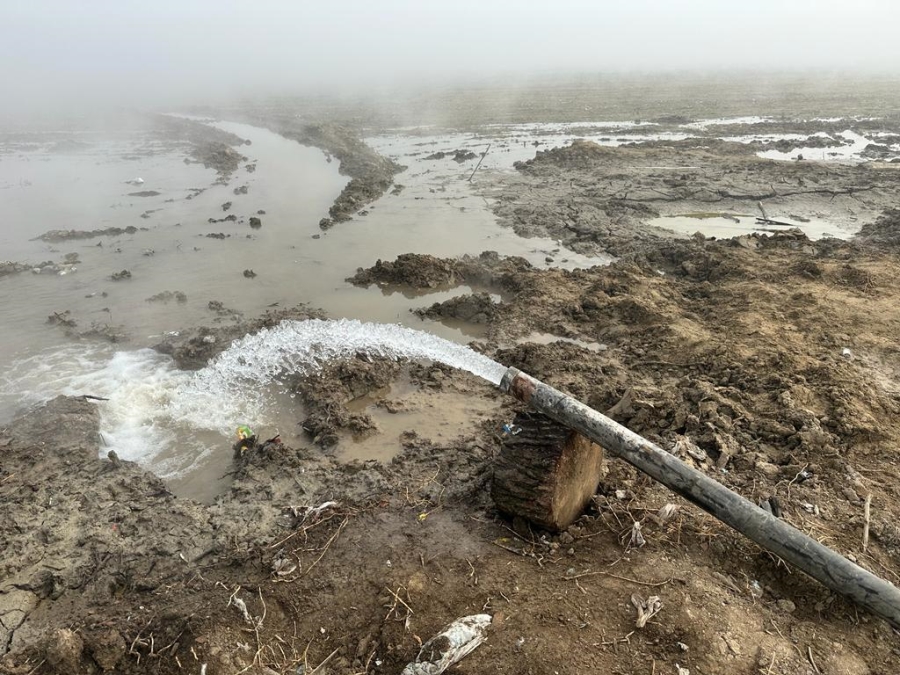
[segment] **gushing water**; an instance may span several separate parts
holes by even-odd
[[[468,348],[430,334],[396,325],[363,323],[353,320],[287,321],[236,341],[204,368],[194,373],[177,370],[172,359],[149,349],[115,352],[105,346],[74,345],[22,360],[0,379],[0,407],[10,410],[45,401],[59,394],[72,395],[91,394],[110,398],[100,406],[103,455],[114,449],[121,458],[140,462],[164,478],[175,478],[187,475],[228,447],[231,434],[239,423],[273,430],[295,424],[298,412],[282,382],[287,375],[312,375],[329,362],[362,352],[375,356],[430,360],[465,370],[498,385],[506,368]]]
[[[456,344],[428,333],[393,324],[364,323],[356,320],[343,319],[331,321],[321,320],[287,321],[238,340],[180,388],[170,407],[173,416],[190,419],[197,425],[229,425],[215,413],[218,404],[230,397],[240,398],[244,419],[251,419],[262,414],[265,407],[265,391],[271,384],[279,385],[285,376],[314,374],[326,363],[360,353],[383,357],[432,360],[472,373],[498,386],[506,369],[499,363],[462,345]]]

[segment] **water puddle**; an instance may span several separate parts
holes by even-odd
[[[784,153],[777,150],[769,150],[756,153],[761,157],[769,159],[784,161],[797,160],[801,157],[805,160],[826,161],[866,161],[862,154],[868,145],[874,141],[862,135],[851,130],[840,132],[839,136],[846,142],[842,145],[824,148],[804,147],[799,147]]]
[[[449,390],[420,390],[408,381],[403,381],[377,392],[373,392],[350,403],[348,407],[355,412],[364,412],[370,415],[377,425],[377,432],[358,438],[342,442],[337,449],[337,456],[341,461],[366,460],[372,459],[388,462],[402,450],[401,436],[408,431],[415,431],[419,437],[438,443],[449,441],[476,429],[481,422],[495,414],[500,406],[500,402]]]
[[[772,217],[777,221],[787,223],[783,226],[759,223],[754,216],[739,215],[729,216],[719,216],[705,213],[703,216],[664,216],[650,220],[648,224],[664,229],[670,230],[688,237],[698,232],[708,237],[727,238],[755,233],[765,233],[769,234],[797,228],[803,231],[809,239],[815,240],[827,237],[846,239],[853,235],[853,231],[818,219],[811,219],[804,221],[792,218]]]

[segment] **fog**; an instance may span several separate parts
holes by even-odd
[[[326,3],[297,0],[0,0],[0,87],[5,115],[94,106],[162,106],[219,101],[235,97],[302,94],[310,91],[350,92],[491,76],[515,77],[572,72],[752,70],[823,70],[895,72],[900,64],[900,43],[892,33],[900,22],[900,4],[892,0],[759,0],[752,2],[645,0],[523,2],[519,0],[334,0]]]

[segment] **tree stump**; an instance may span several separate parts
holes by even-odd
[[[495,463],[491,495],[498,509],[510,515],[520,516],[543,528],[558,531],[566,528],[579,517],[595,492],[603,472],[603,451],[601,447],[566,427],[539,413],[524,412],[517,414],[513,424],[522,430],[505,440]]]

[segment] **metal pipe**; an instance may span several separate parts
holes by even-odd
[[[530,406],[596,442],[613,455],[623,459],[728,525],[836,592],[852,600],[865,609],[883,618],[896,628],[900,628],[900,589],[862,568],[754,504],[635,433],[580,402],[514,368],[509,368],[499,387]]]

